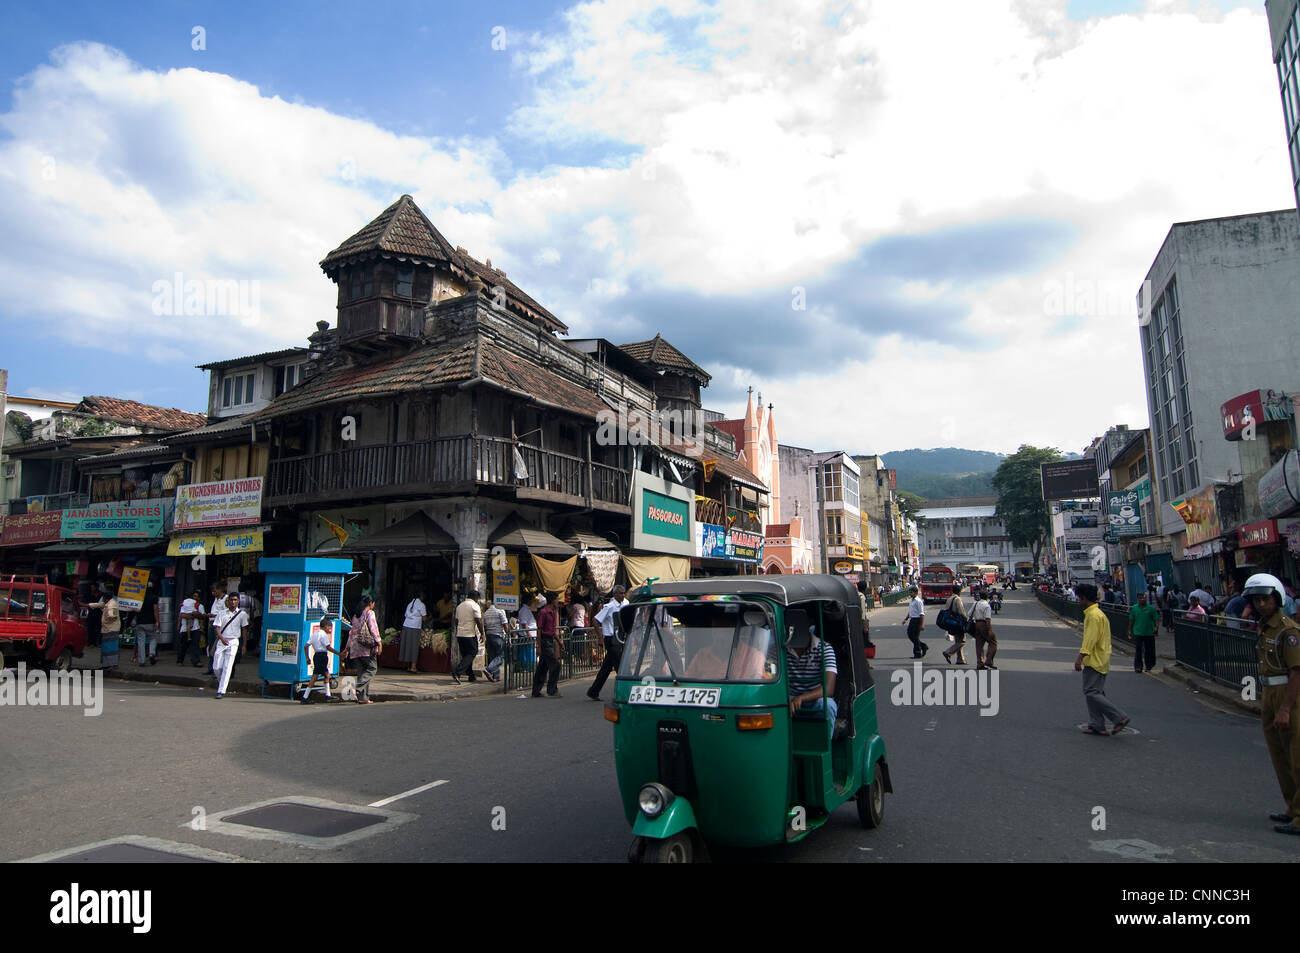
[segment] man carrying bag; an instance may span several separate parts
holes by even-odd
[[[966,637],[967,620],[963,603],[960,597],[961,585],[954,585],[952,595],[939,615],[938,625],[950,634],[955,644],[942,654],[950,664],[954,663],[953,654],[957,655],[955,664],[963,665],[967,663],[964,657],[964,648]]]

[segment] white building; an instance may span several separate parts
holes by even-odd
[[[1291,165],[1293,189],[1300,200],[1300,78],[1297,60],[1300,56],[1300,4],[1295,0],[1266,0],[1265,4],[1270,27],[1272,58],[1276,68],[1282,100],[1284,125]]]
[[[996,515],[997,497],[971,497],[930,500],[917,514],[924,521],[917,529],[921,566],[939,562],[956,570],[962,563],[997,564],[1002,572],[1026,576],[1034,572],[1031,552],[1026,548],[1014,547],[1003,523]]]
[[[791,511],[795,500],[800,501],[800,512],[806,515],[809,538],[813,541],[815,572],[840,572],[853,575],[856,581],[866,569],[867,552],[863,544],[860,493],[860,467],[843,451],[818,452],[786,445],[779,445],[779,478],[782,491],[782,507]]]

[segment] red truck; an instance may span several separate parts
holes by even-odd
[[[66,671],[70,669],[73,657],[82,658],[87,642],[87,631],[80,619],[76,596],[73,590],[50,584],[46,576],[11,576],[0,578],[0,668],[8,661],[25,661],[30,665]]]
[[[921,596],[924,603],[945,602],[953,593],[955,575],[952,569],[943,564],[935,563],[923,567],[921,573]]]

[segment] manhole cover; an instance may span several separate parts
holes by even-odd
[[[215,863],[213,859],[185,855],[130,843],[114,843],[65,855],[50,862],[57,863]]]
[[[384,816],[285,801],[275,803],[228,815],[223,818],[224,822],[303,836],[319,838],[332,838],[385,822]]]

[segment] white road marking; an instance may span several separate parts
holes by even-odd
[[[431,789],[444,784],[448,783],[448,780],[438,780],[369,804],[368,806],[375,808],[383,807],[396,801]]]

